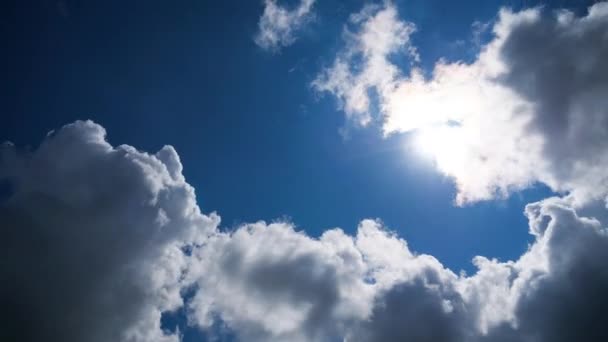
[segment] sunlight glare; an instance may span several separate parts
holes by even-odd
[[[467,158],[467,147],[470,141],[470,137],[466,135],[466,129],[460,126],[440,125],[442,126],[435,126],[422,129],[415,133],[414,144],[416,151],[424,158],[430,158],[436,164],[440,171],[446,174],[459,174],[464,171]]]

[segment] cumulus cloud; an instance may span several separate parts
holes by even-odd
[[[312,10],[315,0],[301,0],[295,8],[290,9],[285,6],[279,5],[276,0],[265,0],[264,5],[264,11],[259,21],[259,30],[254,39],[257,45],[264,49],[269,50],[276,51],[283,47],[291,45],[296,39],[295,35],[302,27],[305,24],[311,20],[313,16]]]
[[[477,290],[481,285],[493,291],[488,285],[488,279],[492,279],[499,292],[493,294],[502,296],[503,305],[501,311],[506,309],[509,324],[496,319],[487,321],[489,329],[483,340],[494,341],[571,341],[575,340],[600,341],[608,339],[608,332],[598,325],[608,317],[603,308],[608,302],[608,297],[604,289],[608,284],[606,258],[608,239],[605,223],[591,217],[581,217],[567,200],[558,197],[527,205],[526,212],[529,219],[531,233],[536,236],[536,241],[524,255],[516,262],[501,264],[494,261],[480,260],[480,273],[469,279],[470,283],[469,293],[484,293]],[[487,312],[494,309],[486,307],[495,305],[490,302],[478,306]]]
[[[362,221],[355,238],[338,229],[329,230],[316,240],[299,231],[289,223],[250,223],[231,232],[218,231],[218,215],[203,215],[197,205],[194,190],[184,179],[180,160],[173,147],[167,146],[153,155],[125,145],[113,147],[105,139],[105,130],[93,122],[78,121],[49,134],[36,150],[24,151],[9,143],[3,144],[0,151],[0,179],[12,185],[0,203],[3,240],[0,297],[2,304],[3,340],[120,341],[179,341],[179,334],[162,331],[160,325],[161,314],[184,306],[182,290],[195,288],[194,296],[187,304],[190,323],[207,330],[219,317],[244,340],[325,340],[349,335],[372,312],[378,291],[388,291],[395,283],[415,283],[418,288],[430,277],[434,283],[457,277],[432,257],[414,255],[403,241],[384,229],[378,221]]]
[[[11,184],[10,193],[0,204],[2,244],[0,251],[2,282],[0,289],[2,308],[0,335],[4,341],[178,341],[178,335],[164,333],[160,328],[160,313],[181,306],[180,285],[186,262],[181,246],[200,240],[216,228],[218,217],[202,215],[196,204],[194,189],[185,182],[179,157],[171,146],[166,146],[155,154],[149,154],[125,145],[114,148],[105,141],[105,129],[91,122],[78,121],[49,134],[35,151],[23,151],[10,144],[0,146],[0,178]]]
[[[451,276],[446,279],[439,274],[446,271],[439,268],[429,268],[411,281],[398,283],[387,290],[379,292],[373,305],[373,310],[369,317],[354,328],[349,340],[356,341],[465,341],[467,334],[475,332],[467,320],[466,309],[459,293],[455,291],[453,274],[447,273]]]
[[[362,220],[353,236],[335,227],[314,239],[287,222],[245,224],[231,231],[218,230],[219,216],[202,214],[197,206],[193,188],[186,183],[178,154],[169,146],[152,155],[127,146],[112,147],[105,139],[105,129],[91,122],[76,122],[48,135],[37,149],[28,152],[6,143],[0,149],[0,178],[12,185],[0,202],[2,236],[0,301],[3,305],[1,335],[3,340],[120,341],[179,341],[179,332],[163,332],[159,324],[162,313],[185,306],[189,324],[209,331],[219,319],[243,341],[368,341],[391,340],[461,342],[502,341],[602,341],[608,338],[605,328],[608,279],[608,251],[607,210],[599,204],[583,206],[572,197],[552,198],[528,205],[525,212],[535,240],[519,259],[503,262],[478,256],[474,261],[479,270],[471,276],[454,274],[431,255],[419,254],[377,220]],[[194,294],[186,303],[181,294],[186,288]]]
[[[353,335],[353,329],[371,315],[378,292],[389,290],[396,283],[407,284],[419,289],[429,279],[437,283],[457,277],[431,257],[412,255],[405,243],[384,229],[379,222],[367,220],[360,223],[356,237],[349,236],[339,229],[327,230],[320,238],[315,239],[295,230],[289,222],[268,224],[261,222],[244,226],[231,233],[219,234],[210,240],[207,246],[196,250],[194,264],[190,270],[200,290],[190,304],[195,321],[202,326],[209,326],[216,315],[237,331],[243,340],[266,341],[325,341]]]
[[[387,340],[465,342],[498,341],[601,341],[608,337],[602,325],[607,317],[602,309],[608,302],[604,289],[608,286],[606,256],[608,237],[605,225],[595,218],[580,216],[568,198],[551,198],[527,206],[526,212],[535,241],[518,260],[503,262],[478,256],[474,261],[479,270],[471,276],[454,274],[431,256],[412,252],[406,242],[391,233],[379,221],[366,220],[361,222],[356,235],[350,236],[339,229],[328,230],[320,238],[312,238],[297,230],[289,223],[259,223],[245,225],[232,232],[218,234],[194,251],[188,279],[198,285],[198,292],[188,304],[192,323],[207,329],[218,318],[234,330],[241,340],[264,341],[382,341]]]
[[[579,17],[566,10],[551,12],[538,8],[518,12],[502,9],[493,27],[493,38],[481,47],[479,55],[472,63],[439,61],[429,78],[415,64],[417,56],[408,39],[414,25],[398,19],[394,5],[387,3],[384,7],[366,8],[352,22],[355,27],[352,34],[347,34],[345,51],[337,56],[333,65],[322,71],[313,83],[315,89],[333,94],[348,117],[364,127],[373,120],[370,96],[377,95],[380,121],[386,135],[401,132],[410,132],[415,138],[418,149],[433,158],[439,170],[454,179],[458,189],[457,202],[461,204],[501,196],[539,182],[547,184],[555,191],[576,194],[576,199],[582,203],[606,196],[608,179],[603,171],[608,165],[607,104],[605,95],[608,84],[608,3],[598,3],[591,7],[586,15]],[[412,56],[413,66],[406,72],[390,61],[391,57],[405,49]],[[367,39],[371,32],[377,37],[373,40]]]

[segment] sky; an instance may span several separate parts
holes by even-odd
[[[608,152],[608,3],[596,1],[324,1],[49,1],[13,1],[3,5],[0,34],[3,39],[0,142],[0,197],[2,249],[2,340],[39,341],[436,341],[604,341],[608,335],[601,325],[608,318],[602,306],[608,302],[606,207]]]

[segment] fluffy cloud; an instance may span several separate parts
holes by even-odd
[[[181,173],[181,163],[174,149],[167,145],[154,155],[138,151],[130,146],[113,147],[105,141],[105,129],[89,121],[74,123],[48,135],[37,150],[23,151],[10,144],[0,146],[0,178],[11,183],[10,193],[0,204],[2,244],[0,251],[2,282],[0,286],[0,301],[2,305],[2,327],[0,335],[4,341],[178,341],[178,335],[163,333],[160,328],[160,312],[181,306],[180,283],[186,262],[181,246],[200,240],[215,229],[219,218],[201,214],[196,204],[194,189],[186,183]]]
[[[217,229],[219,217],[203,215],[196,204],[194,190],[185,182],[179,157],[170,146],[153,155],[125,146],[113,147],[105,141],[105,129],[91,122],[76,122],[48,135],[36,151],[22,151],[10,144],[3,144],[0,153],[0,178],[12,184],[0,203],[3,240],[0,297],[2,304],[2,340],[121,341],[179,341],[178,333],[163,332],[160,327],[161,313],[185,306],[190,324],[209,330],[220,319],[243,341],[367,341],[390,340],[463,342],[502,341],[602,341],[608,338],[605,328],[608,279],[608,250],[607,211],[599,202],[583,207],[573,196],[547,199],[527,206],[526,212],[535,241],[518,260],[502,262],[478,256],[474,261],[479,270],[471,276],[454,274],[432,256],[413,252],[406,242],[374,220],[362,220],[354,237],[337,228],[326,231],[318,238],[310,237],[287,222],[246,224],[226,233]],[[185,304],[180,292],[193,288],[193,296]]]
[[[348,117],[365,126],[372,120],[370,96],[376,94],[384,133],[413,132],[418,149],[433,158],[439,170],[454,179],[458,188],[457,202],[461,204],[505,195],[541,181],[556,191],[574,193],[581,204],[606,196],[608,179],[603,171],[608,165],[607,101],[605,95],[608,85],[608,3],[599,3],[590,7],[587,16],[578,17],[566,10],[550,13],[538,8],[515,13],[502,9],[493,28],[494,38],[482,48],[473,63],[439,61],[429,79],[415,65],[407,74],[389,60],[392,55],[405,49],[416,60],[417,56],[409,43],[413,25],[398,19],[394,5],[388,3],[383,8],[366,8],[352,20],[355,32],[347,34],[345,52],[336,57],[334,64],[322,72],[312,84],[316,89],[334,94]]]
[[[178,341],[178,333],[163,332],[160,327],[161,313],[183,307],[182,290],[195,288],[195,296],[187,303],[190,322],[206,330],[219,317],[242,338],[248,340],[326,340],[331,337],[347,336],[372,313],[379,292],[388,292],[396,283],[418,287],[428,282],[442,282],[457,278],[432,257],[413,255],[404,242],[384,229],[378,221],[362,221],[355,238],[338,229],[328,230],[318,240],[299,232],[289,223],[266,224],[262,222],[243,226],[232,232],[220,232],[217,228],[220,217],[203,215],[197,206],[193,188],[185,182],[179,157],[172,147],[166,146],[155,154],[141,152],[130,146],[113,147],[105,139],[105,130],[95,123],[79,121],[50,133],[36,150],[24,151],[7,142],[0,149],[0,180],[11,185],[0,203],[3,241],[1,270],[3,275],[0,297],[2,304],[3,340],[120,341]]]
[[[465,341],[468,334],[476,334],[469,321],[465,306],[461,296],[454,288],[456,278],[451,274],[440,268],[427,268],[410,281],[396,283],[391,288],[379,292],[373,305],[373,311],[367,319],[362,321],[353,329],[348,340],[358,341]]]
[[[605,290],[608,286],[608,277],[606,261],[608,256],[608,238],[605,226],[594,218],[579,217],[574,209],[559,203],[535,204],[528,207],[529,216],[533,219],[532,228],[534,232],[545,230],[542,237],[548,271],[547,275],[536,279],[532,288],[523,294],[516,308],[519,329],[524,336],[543,341],[570,341],[574,340],[599,341],[608,339],[608,332],[600,326],[599,322],[607,320],[608,315],[604,309],[608,303],[608,296]]]
[[[377,221],[366,220],[361,223],[355,236],[350,236],[338,229],[328,230],[317,240],[297,231],[288,223],[258,223],[245,225],[229,233],[220,233],[193,251],[193,258],[188,281],[197,284],[198,292],[188,304],[192,323],[207,329],[218,318],[234,330],[242,340],[265,341],[326,341],[330,340],[367,341],[393,340],[463,342],[502,341],[601,341],[608,337],[602,325],[607,317],[602,309],[608,302],[604,289],[608,286],[607,266],[608,232],[597,218],[579,216],[568,198],[551,198],[527,206],[526,211],[535,240],[527,252],[515,261],[502,262],[481,257],[474,259],[479,271],[470,276],[457,275],[446,269],[433,256],[413,253],[405,242],[388,231]]]
[[[501,264],[494,261],[480,260],[480,273],[467,280],[470,282],[468,292],[477,296],[484,293],[489,294],[498,289],[493,295],[502,297],[501,311],[507,312],[508,324],[495,320],[485,327],[488,333],[483,340],[494,341],[571,341],[575,340],[600,341],[608,339],[608,332],[599,325],[608,317],[603,307],[608,303],[608,296],[604,290],[608,284],[606,259],[608,248],[608,236],[605,224],[594,218],[579,216],[565,199],[551,198],[540,202],[528,205],[526,210],[530,223],[531,233],[536,236],[536,241],[524,255],[516,262]],[[491,301],[478,306],[487,312],[496,311],[496,304]],[[478,291],[481,285],[490,291]],[[494,284],[493,290],[488,284]]]
[[[425,289],[427,282],[441,284],[457,277],[430,256],[417,256],[411,253],[404,242],[382,228],[379,222],[368,220],[361,222],[356,237],[349,236],[339,229],[328,230],[317,240],[295,230],[289,223],[266,224],[261,222],[244,226],[231,233],[218,234],[193,253],[195,259],[190,270],[199,291],[189,305],[196,323],[204,327],[210,326],[215,315],[236,330],[243,340],[268,341],[326,341],[352,335],[351,339],[358,339],[352,332],[372,314],[379,292],[388,292],[396,284],[402,284],[400,288]],[[427,302],[434,302],[441,307],[445,298],[438,299],[429,292]]]
[[[282,47],[291,45],[296,39],[294,35],[303,25],[311,20],[312,16],[312,10],[315,0],[301,0],[297,6],[293,9],[289,9],[281,5],[277,4],[277,0],[265,0],[265,6],[263,14],[259,21],[259,30],[255,38],[256,44],[264,49],[276,51]]]

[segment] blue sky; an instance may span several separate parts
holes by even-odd
[[[552,196],[559,187],[538,183],[508,196],[457,206],[455,181],[409,147],[412,133],[397,133],[383,138],[381,124],[377,122],[362,128],[348,121],[333,95],[317,91],[310,85],[324,68],[328,68],[344,46],[343,29],[351,14],[359,12],[369,1],[318,1],[314,6],[314,18],[296,32],[296,41],[273,52],[262,48],[253,42],[264,7],[262,1],[181,1],[19,2],[2,11],[3,52],[0,138],[35,149],[46,133],[72,121],[90,119],[106,128],[111,145],[128,144],[144,151],[156,151],[168,144],[178,150],[186,180],[196,189],[196,198],[203,213],[218,212],[222,219],[221,230],[231,230],[246,222],[288,220],[314,238],[337,226],[354,235],[361,219],[377,218],[406,241],[411,250],[435,256],[444,266],[456,272],[476,273],[471,259],[479,254],[502,261],[515,260],[534,242],[524,211],[525,205]],[[474,62],[480,47],[473,38],[473,22],[494,24],[500,6],[517,10],[537,6],[567,8],[581,16],[592,2],[576,1],[396,1],[400,19],[417,25],[410,39],[420,55],[420,68],[430,76],[437,60]],[[411,61],[402,54],[393,54],[390,60],[408,74]],[[492,38],[489,30],[481,34],[483,44]],[[187,340],[198,334],[191,330],[185,336]],[[286,2],[294,7],[298,1]]]
[[[171,143],[179,152],[187,179],[197,190],[201,207],[206,211],[219,211],[226,228],[244,222],[287,217],[310,234],[317,235],[329,227],[341,227],[352,232],[362,218],[379,218],[407,239],[415,250],[435,255],[453,270],[472,270],[471,257],[481,254],[509,260],[524,252],[529,240],[523,208],[526,203],[544,197],[546,192],[533,190],[502,200],[456,208],[452,203],[455,191],[452,182],[406,150],[404,135],[383,139],[376,128],[352,129],[350,139],[344,139],[338,131],[347,125],[331,97],[317,95],[309,86],[321,67],[328,64],[339,46],[342,27],[349,15],[363,7],[363,0],[345,3],[319,2],[316,21],[306,27],[296,43],[276,54],[262,50],[253,41],[262,5],[254,1],[236,4],[187,1],[176,4],[136,1],[118,5],[112,2],[68,5],[66,17],[52,4],[15,5],[8,24],[9,34],[19,34],[21,39],[12,39],[5,71],[14,86],[4,93],[4,109],[8,120],[0,129],[3,139],[35,146],[45,133],[75,119],[91,119],[105,126],[112,144],[129,144],[145,150],[154,150]],[[404,18],[415,22],[419,30],[413,37],[426,67],[431,67],[438,58],[466,59],[476,52],[472,39],[471,22],[493,20],[500,2],[472,1],[464,8],[450,2],[434,1],[427,2],[403,1],[397,3]],[[499,218],[489,225],[488,217]]]

